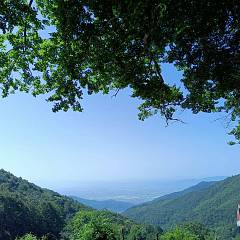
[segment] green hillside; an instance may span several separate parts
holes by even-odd
[[[39,236],[46,234],[49,234],[57,237],[64,226],[66,218],[67,219],[78,211],[84,209],[90,209],[68,197],[59,195],[59,194],[49,190],[41,188],[21,178],[18,178],[11,174],[3,170],[0,170],[0,240],[10,240],[15,239],[16,236],[31,232]]]
[[[177,224],[181,224],[185,222],[198,222],[215,230],[220,239],[230,239],[236,232],[236,208],[239,201],[240,203],[240,175],[237,175],[218,182],[209,186],[205,185],[203,183],[194,187],[181,192],[172,194],[156,199],[151,202],[130,208],[124,212],[124,215],[138,222],[142,223],[155,224],[159,225],[165,229],[167,229]]]
[[[203,181],[195,185],[178,192],[174,192],[169,194],[167,194],[158,198],[156,198],[152,201],[141,204],[144,205],[151,204],[152,202],[159,201],[175,199],[186,194],[187,193],[198,191],[205,189],[215,184],[216,182],[217,181],[206,182],[208,181]]]
[[[111,239],[118,240],[122,239],[122,233],[129,240],[139,239],[146,240],[153,240],[157,234],[162,232],[161,227],[155,226],[137,224],[121,215],[107,211],[97,211],[78,202],[68,197],[63,196],[50,190],[41,188],[21,178],[16,177],[10,173],[0,169],[0,240],[14,240],[24,235],[23,239],[37,239],[29,235],[30,233],[44,240],[60,240],[96,239],[102,239],[106,240]]]

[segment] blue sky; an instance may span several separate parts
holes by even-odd
[[[129,97],[129,90],[120,91],[116,98],[112,98],[111,95],[98,95],[87,97],[83,100],[84,113],[68,112],[52,113],[50,104],[45,101],[43,97],[34,98],[30,95],[17,93],[5,99],[0,99],[0,167],[26,179],[39,183],[57,183],[77,181],[111,181],[198,178],[212,176],[227,176],[239,173],[240,165],[240,147],[227,145],[229,137],[222,121],[214,121],[220,116],[205,114],[193,115],[187,111],[181,114],[182,119],[188,124],[175,123],[165,128],[165,122],[159,117],[153,117],[143,122],[137,119],[137,108],[139,101]],[[180,74],[173,70],[172,66],[164,66],[163,72],[168,81],[180,80]]]

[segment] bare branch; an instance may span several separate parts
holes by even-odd
[[[118,88],[115,93],[116,94],[114,94],[110,97],[113,97],[111,98],[116,97],[120,90],[120,88]]]
[[[33,0],[30,0],[29,5],[30,8],[33,2]]]

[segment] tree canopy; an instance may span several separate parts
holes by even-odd
[[[162,229],[158,226],[147,225],[143,225],[137,224],[118,214],[107,211],[100,210],[102,211],[81,211],[76,214],[68,223],[63,230],[61,236],[63,240],[120,240],[124,239],[129,240],[150,240],[154,239],[162,233]]]
[[[216,239],[212,233],[208,230],[203,228],[202,226],[196,225],[191,225],[193,226],[178,227],[174,229],[170,230],[164,234],[161,238],[163,240],[183,240],[181,239],[188,240],[212,240]]]
[[[217,1],[205,0],[143,0],[139,1],[127,0],[67,0],[2,0],[0,12],[0,79],[3,97],[17,90],[31,93],[35,96],[41,94],[47,94],[47,100],[54,103],[53,111],[73,109],[82,112],[81,100],[85,92],[89,94],[100,92],[107,93],[112,90],[118,91],[128,87],[132,89],[132,97],[140,98],[143,102],[139,107],[139,118],[142,120],[154,114],[160,114],[168,121],[177,119],[174,113],[179,109],[190,109],[193,113],[206,112],[225,112],[231,121],[235,124],[231,132],[239,142],[240,138],[240,98],[240,3],[236,0],[221,0]],[[181,82],[173,80],[174,84],[168,82],[162,77],[161,68],[164,63],[174,64],[177,69],[183,73]]]

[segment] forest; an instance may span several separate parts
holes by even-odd
[[[105,210],[98,211],[83,205],[68,197],[63,196],[47,189],[43,189],[21,178],[16,177],[10,173],[0,169],[0,218],[1,222],[0,235],[0,240],[34,240],[38,239],[47,240],[120,240],[124,239],[129,240],[150,240],[161,239],[165,240],[176,239],[203,240],[201,239],[214,240],[214,231],[210,231],[199,224],[185,224],[164,232],[160,225],[140,224],[121,215]]]

